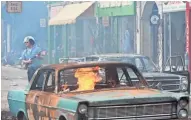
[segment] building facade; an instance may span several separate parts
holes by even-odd
[[[98,19],[98,25],[100,29],[99,32],[98,32],[100,36],[98,40],[96,41],[99,41],[98,46],[100,46],[101,50],[102,50],[101,53],[119,53],[117,52],[124,53],[132,53],[136,52],[136,44],[135,40],[136,36],[135,37],[136,25],[136,15],[135,17],[136,11],[136,2],[130,1],[124,1],[112,2],[106,1],[108,2],[102,2],[102,1],[97,3],[96,12],[96,16]]]
[[[56,6],[58,11],[55,16],[51,17],[49,21],[49,50],[49,60],[54,59],[51,63],[58,63],[59,58],[76,57],[80,57],[84,56],[88,54],[92,54],[93,52],[93,41],[94,37],[93,35],[96,28],[96,19],[94,15],[95,2],[70,2],[68,3],[60,6]],[[52,6],[51,5],[50,10],[54,7]]]
[[[21,53],[24,48],[25,50],[25,46],[23,44],[24,37],[29,35],[33,36],[36,40],[37,44],[41,46],[43,48],[47,48],[46,42],[47,40],[47,7],[45,2],[40,2],[32,1],[34,2],[25,1],[23,2],[22,3],[22,9],[21,13],[8,13],[6,9],[7,9],[6,2],[2,7],[2,12],[4,36],[3,37],[4,40],[7,45],[7,52],[14,51]]]

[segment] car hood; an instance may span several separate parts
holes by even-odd
[[[125,89],[121,90],[117,89],[119,90],[112,90],[89,92],[73,93],[69,95],[70,97],[68,98],[75,100],[83,102],[83,101],[90,102],[88,103],[92,106],[103,105],[108,105],[127,104],[131,104],[148,103],[165,102],[174,101],[178,100],[181,96],[185,96],[184,94],[178,93],[175,94],[173,93],[162,91],[151,89],[128,89],[130,90]],[[67,94],[66,96],[68,96]]]
[[[164,78],[178,79],[180,78],[180,75],[173,74],[158,72],[159,73],[154,72],[150,72],[148,73],[144,72],[142,73],[145,78],[147,79],[152,78],[157,78],[155,79],[160,78],[166,79]]]

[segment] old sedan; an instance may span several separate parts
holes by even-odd
[[[189,97],[187,95],[180,93],[172,93],[150,88],[141,74],[135,66],[127,63],[111,62],[94,62],[92,63],[81,63],[61,64],[45,66],[37,70],[31,81],[30,85],[24,91],[18,90],[11,90],[8,94],[8,102],[11,113],[18,118],[18,120],[28,119],[33,120],[45,119],[72,120],[101,120],[114,119],[116,120],[121,119],[125,120],[130,119],[141,119],[147,120],[152,119],[174,119],[172,118],[183,119],[188,118]],[[139,81],[131,81],[136,76]]]
[[[175,92],[180,92],[188,94],[190,91],[190,80],[188,80],[189,76],[189,72],[187,71],[172,72],[170,71],[159,71],[159,70],[154,63],[149,57],[143,55],[135,54],[125,54],[115,53],[111,53],[109,54],[91,55],[86,57],[85,60],[86,61],[112,61],[125,62],[130,63],[134,65],[141,71],[143,75],[147,80],[147,81],[150,85],[155,84],[161,83],[162,85],[162,89],[166,91]],[[176,63],[177,65],[177,60]]]

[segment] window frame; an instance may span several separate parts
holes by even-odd
[[[48,91],[45,91],[45,89],[47,82],[45,81],[47,81],[49,76],[47,77],[46,75],[46,79],[45,77],[42,84],[42,88],[38,89],[36,88],[38,87],[35,87],[37,84],[38,79],[40,78],[41,74],[46,72],[50,72],[54,71],[55,73],[56,74],[56,72],[54,69],[40,69],[36,71],[34,75],[36,76],[34,77],[33,81],[30,82],[32,82],[29,90],[34,90],[46,92]],[[55,89],[54,92],[55,90],[54,94],[56,91],[55,92],[56,88],[56,76],[55,74]]]
[[[51,69],[52,70],[49,70],[45,71],[49,73],[47,73],[48,75],[47,74],[46,78],[43,84],[43,91],[45,92],[49,92],[50,91],[46,91],[46,88],[51,86],[47,86],[49,79],[50,75],[54,72],[55,76],[54,74],[54,80],[51,82],[54,83],[54,85],[52,87],[54,86],[54,91],[49,93],[56,93],[55,89],[56,91],[56,71]],[[53,78],[52,77],[52,79],[53,79]],[[53,81],[54,81],[55,82],[53,82]]]
[[[57,79],[58,83],[58,87],[59,86],[61,82],[60,80],[61,80],[60,76],[60,72],[63,71],[63,72],[70,69],[84,68],[87,67],[97,67],[95,66],[103,67],[107,67],[111,65],[107,64],[109,65],[99,64],[94,64],[92,65],[89,64],[85,65],[79,65],[69,66],[59,70],[58,73],[58,81]],[[145,87],[149,87],[149,84],[148,83],[141,73],[136,67],[136,66],[130,64],[128,65],[129,64],[125,65],[126,68],[128,68],[132,69],[136,76],[137,76],[137,80],[142,83]],[[124,69],[124,65],[120,64],[118,65],[114,65],[116,68],[119,67],[122,69],[123,67]],[[58,93],[61,91],[59,87],[58,88]],[[131,82],[132,86],[134,86],[133,81],[131,81],[132,83]],[[128,75],[130,74],[126,71],[128,74]],[[127,75],[126,77],[128,77]],[[131,78],[129,79],[131,80]]]

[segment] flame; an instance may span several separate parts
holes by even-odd
[[[102,79],[98,74],[99,67],[96,67],[92,68],[81,68],[77,69],[77,71],[75,73],[75,77],[78,78],[78,84],[79,86],[77,90],[75,91],[81,91],[90,90],[94,90],[95,85],[96,83],[101,81]]]

